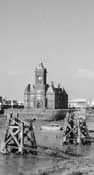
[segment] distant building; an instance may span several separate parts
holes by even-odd
[[[33,110],[37,109],[41,110],[50,109],[67,109],[68,107],[68,95],[65,90],[65,89],[60,87],[60,83],[57,88],[55,87],[53,81],[50,86],[49,84],[48,86],[47,81],[47,71],[44,67],[43,63],[40,63],[38,67],[36,68],[35,69],[35,85],[31,86],[29,83],[25,89],[24,94],[24,107],[27,109]]]
[[[86,99],[82,99],[78,98],[80,99],[75,99],[69,100],[68,105],[70,108],[74,108],[72,107],[77,108],[84,108],[88,107],[88,100]]]
[[[0,103],[2,103],[2,96],[0,96]]]

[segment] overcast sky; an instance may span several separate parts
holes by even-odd
[[[64,87],[68,94],[70,99],[75,98],[94,98],[94,0],[4,0],[0,2],[0,94],[1,96],[13,99],[14,98],[21,100],[23,100],[23,96],[25,87],[28,83],[34,84],[34,70],[37,65],[42,61],[47,68],[48,72],[48,84],[53,80],[56,85],[61,82],[61,86]]]

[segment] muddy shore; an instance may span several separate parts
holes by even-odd
[[[40,144],[55,148],[58,147],[64,151],[66,152],[64,153],[62,157],[51,153],[51,151],[49,155],[47,154],[39,154],[35,156],[29,155],[25,157],[23,156],[11,155],[3,156],[5,155],[0,155],[0,175],[94,175],[94,144],[76,147],[71,146],[71,147],[62,148],[61,142],[62,132],[56,132],[52,133],[46,132],[46,133],[41,131],[40,129],[41,125],[45,125],[45,121],[36,121],[33,123],[37,144]],[[4,127],[2,127],[0,129],[0,143],[1,143],[3,136]],[[64,121],[58,121],[62,126],[63,122]],[[3,124],[1,119],[1,126],[3,126],[4,123]],[[61,153],[58,154],[61,155]],[[4,122],[5,122],[5,120],[3,121]],[[90,122],[89,125],[90,127]]]

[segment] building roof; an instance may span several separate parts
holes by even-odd
[[[42,62],[41,61],[38,67],[38,69],[44,69],[44,66]]]
[[[47,95],[49,93],[53,93],[54,95],[54,88],[51,86],[49,86],[47,91]]]
[[[68,101],[71,103],[84,103],[88,101],[87,99],[81,98],[76,98],[78,99],[72,99]]]

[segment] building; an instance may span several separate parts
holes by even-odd
[[[83,98],[79,99],[75,99],[69,100],[68,105],[70,108],[84,108],[88,107],[88,100],[86,99],[81,99]]]
[[[55,87],[53,82],[52,82],[50,87],[48,89],[46,93],[47,107],[49,109],[67,109],[68,107],[68,96],[65,90],[60,87],[60,85],[59,83],[57,88]]]
[[[51,110],[52,109],[67,109],[68,107],[68,95],[65,90],[65,89],[60,87],[60,83],[57,88],[55,87],[53,82],[51,82],[51,85],[48,85],[47,82],[47,71],[44,67],[43,63],[40,63],[38,67],[36,68],[35,69],[35,85],[31,86],[29,83],[25,89],[24,94],[24,105],[25,109],[30,110],[43,110],[43,111],[47,109]]]

